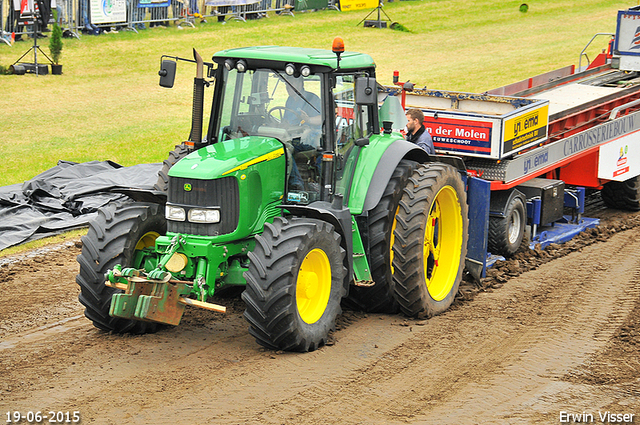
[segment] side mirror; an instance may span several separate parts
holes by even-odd
[[[368,146],[370,142],[370,139],[368,138],[359,138],[355,140],[355,145],[361,147]]]
[[[358,77],[355,81],[355,91],[354,95],[356,104],[363,105],[377,105],[378,96],[377,89],[377,84],[375,78],[369,77]]]
[[[161,61],[161,68],[158,73],[160,77],[159,85],[166,88],[172,88],[174,84],[176,71],[176,62],[172,60],[165,60],[167,59]]]

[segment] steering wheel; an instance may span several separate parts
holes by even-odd
[[[301,123],[297,125],[301,125],[302,121],[303,121],[302,117],[300,113],[291,109],[287,107],[281,106],[276,106],[268,110],[267,115],[271,117],[275,120],[280,123],[282,123],[284,115],[287,111],[292,113],[299,119],[299,123]],[[280,118],[277,117],[272,114],[276,111],[280,111]]]

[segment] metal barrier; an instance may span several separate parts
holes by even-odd
[[[195,26],[196,20],[205,22],[209,19],[214,19],[220,22],[230,19],[243,21],[265,17],[269,13],[292,15],[296,7],[304,7],[308,1],[301,0],[129,0],[111,1],[111,10],[105,11],[99,0],[27,0],[35,4],[35,9],[46,10],[48,2],[52,2],[57,10],[58,22],[66,37],[78,37],[82,34],[95,34],[115,32],[122,30],[136,31],[156,26],[167,26],[173,23],[180,27]],[[20,5],[24,0],[0,0],[0,43],[11,45],[14,40],[22,40],[33,36],[33,29],[20,23]],[[41,24],[41,36],[48,32],[54,21],[53,12],[43,29]],[[325,8],[329,7],[329,0],[320,0]],[[91,5],[96,5],[92,10]]]

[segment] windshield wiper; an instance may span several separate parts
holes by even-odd
[[[296,89],[285,77],[281,72],[277,70],[272,70],[277,74],[278,74],[285,83],[301,98],[309,105],[319,114],[320,114],[320,110],[319,110],[303,96],[301,92]]]

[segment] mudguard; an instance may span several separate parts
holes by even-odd
[[[422,163],[435,161],[436,156],[431,156],[416,145],[405,140],[395,140],[386,150],[380,159],[373,174],[362,208],[362,213],[372,209],[378,204],[389,181],[395,169],[402,159],[407,159]],[[353,205],[349,205],[353,212]]]
[[[501,191],[492,191],[490,201],[490,210],[489,212],[490,216],[499,217],[505,218],[506,214],[506,210],[513,198],[518,197],[522,199],[524,205],[526,206],[527,200],[524,194],[517,189],[513,188],[513,189]]]

